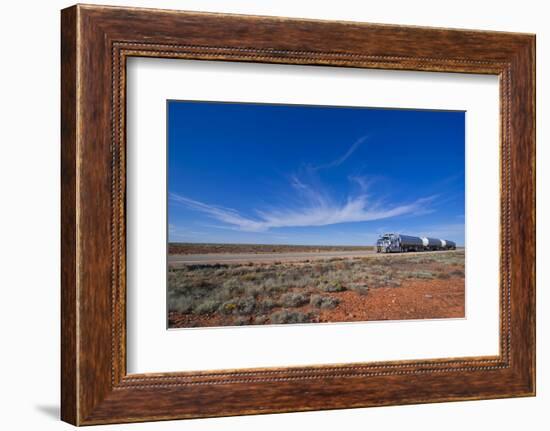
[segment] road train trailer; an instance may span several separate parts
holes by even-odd
[[[380,236],[376,244],[377,253],[384,253],[418,251],[429,251],[452,250],[456,250],[456,244],[454,241],[425,237],[419,237],[406,235],[395,233],[388,233]]]

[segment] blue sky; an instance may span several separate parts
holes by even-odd
[[[438,237],[464,244],[465,112],[288,105],[168,101],[168,208],[169,242],[193,242],[337,245],[371,245],[383,231]]]

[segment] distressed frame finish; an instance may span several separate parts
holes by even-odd
[[[535,395],[535,35],[274,18],[126,8],[77,5],[62,11],[62,95],[62,184],[62,342],[61,419],[76,425],[281,412],[525,396]],[[493,357],[475,357],[320,366],[126,375],[125,326],[125,143],[126,58],[134,56],[335,66],[365,68],[493,74],[500,76],[501,164],[500,355]]]

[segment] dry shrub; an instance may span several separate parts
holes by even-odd
[[[238,314],[243,315],[249,315],[253,313],[256,305],[256,301],[254,297],[250,296],[242,298],[240,298],[237,302],[237,308],[236,310]]]
[[[299,307],[308,303],[309,299],[306,295],[299,293],[289,292],[282,295],[280,299],[282,305],[286,307]]]
[[[248,325],[251,323],[249,317],[237,316],[233,321],[234,324],[238,326]]]
[[[257,311],[262,313],[264,312],[268,312],[274,308],[278,307],[279,303],[271,298],[266,298],[256,304],[256,309]]]
[[[268,323],[269,319],[269,316],[265,315],[259,315],[254,318],[254,322],[253,323],[257,325],[260,324],[264,324]]]
[[[201,302],[194,308],[194,312],[197,314],[211,314],[217,311],[221,303],[220,301],[212,299],[208,299]]]
[[[337,280],[336,281],[332,281],[322,282],[319,286],[323,291],[328,292],[339,292],[344,291],[347,289],[346,288],[341,281]]]
[[[285,309],[282,309],[271,314],[270,319],[271,323],[274,324],[300,323],[306,323],[310,321],[312,317],[310,313],[304,313],[297,311],[293,311]]]
[[[357,292],[360,295],[367,295],[369,290],[369,288],[366,284],[362,283],[355,283],[357,284],[350,285],[349,288],[353,291]]]
[[[328,309],[333,309],[333,308],[337,307],[340,302],[339,299],[332,297],[328,296],[316,295],[312,295],[310,299],[310,304],[315,307],[319,308]]]
[[[187,296],[169,295],[168,304],[169,311],[179,312],[185,314],[192,313],[194,304],[193,299]]]

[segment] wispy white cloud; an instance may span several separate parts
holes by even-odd
[[[214,219],[228,226],[241,231],[258,232],[266,231],[274,228],[320,226],[331,225],[340,223],[361,222],[377,220],[408,214],[422,213],[428,204],[434,200],[436,196],[421,198],[409,203],[391,206],[382,204],[378,202],[371,202],[366,194],[348,198],[345,202],[340,204],[302,183],[298,183],[298,187],[306,198],[302,206],[283,208],[275,208],[255,211],[256,217],[247,217],[232,209],[205,203],[174,193],[169,194],[170,199],[196,211],[202,212]]]
[[[316,166],[310,167],[314,170],[333,168],[339,166],[345,162],[366,140],[368,136],[366,135],[356,140],[348,149],[343,155],[332,161],[328,163]]]
[[[363,192],[367,191],[371,185],[374,181],[373,179],[363,175],[351,175],[347,177],[351,182],[356,183]]]
[[[169,193],[169,198],[176,202],[184,205],[191,209],[204,213],[221,222],[244,231],[260,231],[265,230],[261,222],[250,219],[242,216],[235,210],[231,209],[204,203],[175,193]]]
[[[438,196],[433,195],[399,204],[389,204],[382,200],[373,199],[369,194],[369,189],[374,179],[364,175],[351,175],[347,177],[350,182],[356,185],[354,194],[350,194],[346,197],[335,198],[322,183],[319,177],[319,170],[338,167],[351,157],[354,153],[368,137],[364,136],[355,141],[340,157],[328,163],[316,166],[304,165],[301,174],[291,174],[288,179],[292,193],[286,197],[283,205],[249,209],[246,215],[234,209],[196,200],[177,193],[169,193],[169,199],[192,210],[203,213],[218,223],[217,228],[237,230],[243,232],[266,232],[272,229],[290,227],[310,227],[379,220],[400,216],[425,214],[433,211],[430,206]]]

